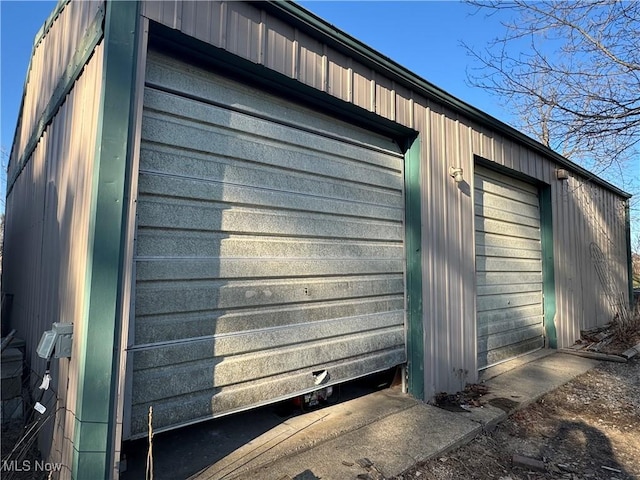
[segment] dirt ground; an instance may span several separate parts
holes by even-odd
[[[640,479],[640,354],[625,363],[604,362],[595,368],[545,396],[530,406],[513,414],[510,418],[498,425],[493,432],[481,435],[469,444],[440,457],[418,465],[395,480],[498,479],[503,480],[566,479],[602,479],[613,480]],[[514,454],[544,462],[542,471],[531,468],[524,468],[513,462]]]

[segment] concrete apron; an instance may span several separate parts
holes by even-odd
[[[468,442],[486,430],[490,430],[510,413],[533,402],[546,393],[560,386],[597,365],[598,361],[557,353],[550,354],[548,350],[515,360],[512,365],[504,364],[483,374],[490,393],[482,397],[484,406],[468,412],[451,412],[415,400],[395,389],[385,390],[289,419],[254,439],[192,477],[199,480],[214,479],[310,480],[314,479],[333,480],[356,479],[359,474],[378,473],[388,477],[400,474],[417,463],[442,454]]]

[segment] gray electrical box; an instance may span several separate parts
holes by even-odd
[[[52,355],[56,358],[66,358],[71,356],[73,327],[73,324],[61,323],[55,323],[52,324],[52,329],[44,332],[37,348],[37,354],[42,358],[49,359]]]

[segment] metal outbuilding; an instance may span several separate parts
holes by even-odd
[[[479,370],[536,349],[571,346],[582,330],[609,322],[615,314],[614,297],[628,303],[630,287],[629,195],[505,124],[444,92],[292,2],[150,1],[146,2],[61,1],[36,39],[9,164],[3,266],[3,295],[12,299],[10,316],[2,322],[24,338],[30,368],[41,376],[46,364],[35,353],[41,335],[54,322],[73,323],[72,356],[51,362],[55,392],[46,414],[51,419],[40,443],[50,460],[65,464],[60,478],[117,478],[121,441],[146,436],[148,407],[152,406],[156,432],[232,413],[400,365],[406,375],[407,393],[429,402],[438,391],[454,392],[477,380]],[[595,244],[604,253],[608,286],[603,288],[591,258]]]

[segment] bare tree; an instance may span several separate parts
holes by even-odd
[[[496,0],[467,0],[488,14],[500,13],[501,18],[511,15],[509,20],[503,21],[504,32],[484,49],[465,45],[480,66],[468,72],[469,82],[498,94],[501,103],[520,115],[519,127],[551,148],[596,173],[627,189],[635,188],[633,180],[640,176],[638,170],[638,143],[640,139],[640,2],[608,0],[562,1],[546,0],[533,2],[525,0],[506,1]]]

